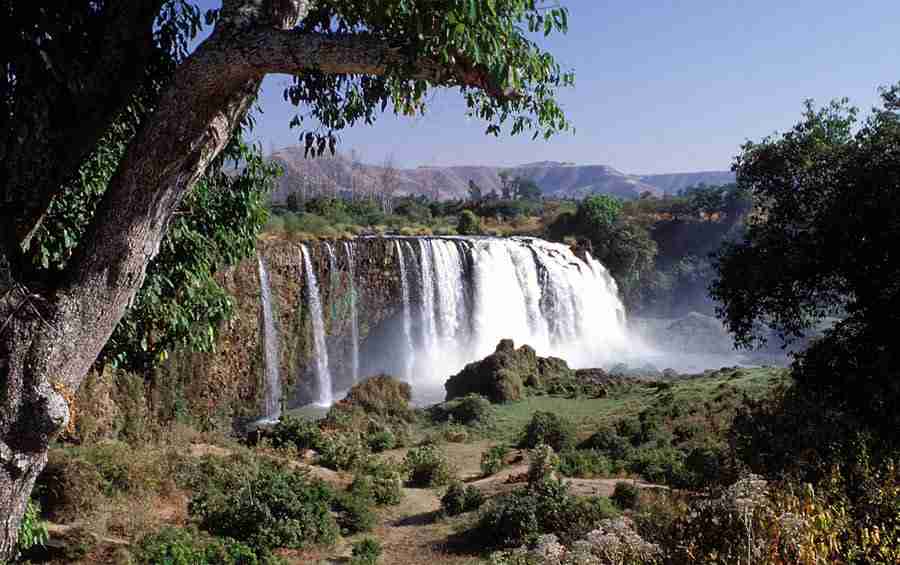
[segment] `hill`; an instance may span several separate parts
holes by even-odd
[[[545,195],[560,198],[580,198],[592,194],[608,194],[627,199],[637,198],[643,193],[648,192],[656,196],[673,193],[688,186],[702,182],[709,184],[732,182],[733,174],[726,171],[716,171],[637,176],[625,173],[607,165],[579,165],[572,163],[545,161],[510,167],[480,166],[424,166],[411,169],[403,169],[355,162],[342,155],[310,159],[304,158],[302,147],[288,147],[274,153],[272,157],[283,166],[285,173],[273,195],[274,202],[284,202],[293,191],[308,194],[341,192],[368,193],[382,193],[384,185],[390,187],[394,194],[425,194],[442,199],[467,198],[469,181],[475,182],[485,193],[501,190],[499,172],[510,171],[512,176],[521,176],[534,180]]]

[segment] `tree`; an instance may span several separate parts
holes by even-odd
[[[508,200],[514,198],[513,187],[511,179],[511,173],[508,171],[500,171],[498,175],[501,185],[501,190],[502,198]]]
[[[586,233],[590,233],[599,229],[603,229],[611,227],[618,218],[623,207],[622,201],[617,198],[607,195],[594,195],[587,197],[579,203],[576,213],[575,220],[580,230]]]
[[[202,20],[197,9],[183,0],[77,0],[73,2],[13,2],[4,10],[4,34],[13,44],[3,51],[4,72],[0,78],[0,165],[4,179],[0,199],[0,246],[4,267],[0,297],[0,533],[0,559],[12,556],[19,524],[34,481],[46,461],[47,445],[69,421],[67,398],[71,398],[146,279],[147,264],[159,253],[163,238],[183,200],[240,127],[267,73],[288,73],[296,77],[284,96],[306,110],[295,122],[311,116],[322,126],[302,134],[308,152],[320,154],[335,147],[337,131],[360,122],[372,123],[378,110],[390,104],[398,114],[423,113],[428,92],[433,87],[458,87],[472,113],[488,121],[487,133],[498,135],[507,124],[512,135],[533,128],[548,136],[569,126],[555,99],[556,88],[571,84],[571,76],[529,38],[527,32],[565,30],[567,14],[563,8],[508,0],[484,3],[461,0],[442,2],[395,0],[374,3],[350,0],[316,3],[300,0],[224,0],[222,9],[208,14],[213,33],[190,50]],[[56,198],[120,117],[142,106],[142,94],[153,97],[153,109],[142,118],[68,263],[60,270],[33,261],[36,251],[30,244]]]
[[[397,186],[397,182],[399,175],[398,171],[395,165],[393,155],[389,154],[385,159],[378,175],[379,198],[382,206],[382,210],[384,214],[389,214],[393,213],[393,201]]]
[[[468,189],[469,201],[474,202],[480,202],[483,197],[482,190],[471,178],[468,182]]]
[[[900,240],[900,84],[882,92],[883,104],[861,123],[857,111],[843,99],[818,110],[808,101],[801,121],[783,135],[745,144],[734,163],[738,187],[753,194],[755,207],[748,219],[743,239],[725,246],[718,255],[711,295],[722,303],[718,311],[739,346],[748,347],[764,344],[770,331],[791,343],[831,315],[841,320],[796,358],[793,373],[804,394],[815,395],[832,409],[841,410],[892,442],[900,425],[896,406],[900,399],[899,356],[895,337],[900,318],[900,256],[896,242]]]
[[[517,177],[514,182],[515,190],[514,189],[515,194],[518,199],[526,200],[539,201],[542,196],[542,192],[539,186],[531,179],[521,177]]]
[[[481,222],[479,217],[475,213],[470,210],[463,210],[460,214],[458,219],[457,232],[461,235],[477,235],[481,234]]]

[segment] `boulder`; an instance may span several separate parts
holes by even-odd
[[[483,396],[496,403],[518,400],[523,398],[525,383],[539,381],[537,355],[532,347],[525,345],[516,350],[512,340],[504,339],[498,345],[494,353],[483,359],[469,364],[457,374],[450,377],[445,385],[448,400],[474,393]]]
[[[563,359],[552,357],[538,357],[534,349],[527,345],[523,345],[517,350],[512,340],[504,339],[498,345],[494,353],[482,360],[469,364],[459,373],[450,377],[445,385],[448,400],[473,393],[483,396],[496,403],[518,400],[524,396],[526,389],[540,390],[557,387],[562,383],[570,384],[574,381],[575,373]]]

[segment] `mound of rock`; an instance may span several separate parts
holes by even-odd
[[[548,383],[574,379],[574,373],[562,359],[551,357],[543,358],[537,356],[535,350],[526,344],[517,349],[512,340],[504,339],[498,345],[494,353],[482,360],[468,364],[461,372],[450,377],[445,385],[447,401],[472,393],[487,397],[491,402],[498,403],[519,400],[524,396],[526,388],[540,389]]]

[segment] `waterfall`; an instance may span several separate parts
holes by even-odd
[[[412,336],[412,324],[410,308],[410,290],[407,269],[400,241],[396,240],[394,243],[398,259],[400,271],[403,317],[403,328],[405,340],[405,346],[406,362],[404,379],[407,383],[412,381],[412,374],[415,361],[415,349]]]
[[[325,338],[324,324],[318,283],[316,274],[312,267],[309,250],[306,245],[301,245],[300,252],[306,276],[306,283],[309,309],[312,321],[314,340],[315,371],[317,383],[317,395],[316,404],[323,406],[329,406],[333,403],[332,388],[332,381],[329,366],[327,346]]]
[[[359,332],[356,289],[355,282],[355,260],[353,250],[352,242],[344,242],[344,246],[347,257],[350,283],[351,334],[352,346],[352,376],[354,385],[359,382]]]
[[[435,284],[434,261],[434,242],[429,239],[419,239],[420,253],[420,271],[421,275],[420,298],[420,326],[421,338],[420,343],[426,354],[430,356],[434,354],[437,348],[437,325],[435,315]]]
[[[416,373],[414,393],[420,401],[440,400],[444,380],[467,364],[492,353],[500,339],[511,338],[519,345],[529,344],[541,355],[561,357],[576,367],[594,367],[621,360],[638,347],[628,336],[624,322],[624,311],[615,283],[601,264],[588,255],[581,260],[566,245],[550,243],[536,238],[483,238],[439,237],[396,240],[395,245],[399,258],[404,321],[403,344],[398,343],[398,351],[411,352],[406,359],[406,376]],[[419,280],[414,281],[403,254],[404,245],[415,258],[410,242],[419,248]],[[417,340],[412,340],[409,288],[412,284],[418,289],[417,320]]]
[[[271,299],[271,292],[268,272],[263,258],[258,256],[258,266],[262,312],[264,366],[266,382],[265,395],[265,407],[264,420],[271,421],[279,420],[281,412],[281,384],[279,370],[280,359],[278,337],[276,329]]]

